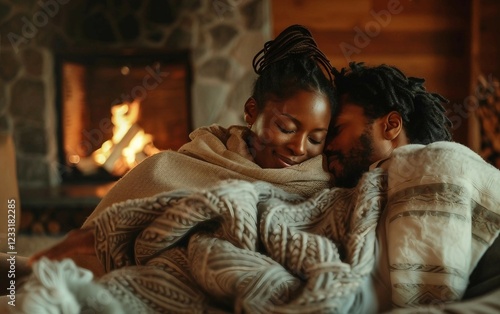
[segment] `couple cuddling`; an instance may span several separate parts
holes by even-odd
[[[25,312],[46,307],[61,308],[65,306],[42,296],[63,287],[73,293],[76,307],[83,309],[96,307],[87,301],[105,295],[108,302],[101,302],[102,312],[192,312],[375,313],[426,306],[439,311],[463,299],[483,294],[485,280],[475,268],[486,257],[499,233],[500,199],[496,192],[500,184],[500,172],[467,148],[452,141],[449,122],[443,106],[447,99],[424,89],[424,80],[407,76],[395,67],[384,65],[371,67],[356,62],[339,71],[332,67],[306,28],[294,24],[265,46],[252,60],[257,77],[251,98],[244,105],[245,126],[220,127],[215,125],[197,129],[190,135],[191,140],[176,152],[166,151],[148,158],[117,182],[80,229],[72,232],[60,243],[31,257],[33,274],[23,286],[22,307]],[[76,280],[88,270],[96,277],[92,281]],[[498,288],[498,281],[489,286]]]

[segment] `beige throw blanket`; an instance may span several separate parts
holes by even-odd
[[[381,167],[387,171],[388,179],[387,196],[388,202],[381,219],[377,236],[382,249],[379,259],[383,261],[375,271],[385,282],[385,287],[390,289],[390,301],[394,307],[413,307],[425,304],[437,305],[460,300],[468,284],[470,275],[485,252],[498,236],[500,229],[500,171],[484,161],[481,157],[463,145],[450,142],[438,142],[426,146],[420,145],[407,145],[395,150],[392,156]]]
[[[383,188],[385,175],[377,170],[366,177],[360,190],[325,190],[308,199],[286,193],[266,183],[254,183],[231,181],[214,189],[195,192],[185,190],[160,194],[151,198],[129,201],[112,206],[96,219],[96,250],[108,273],[98,280],[112,292],[126,308],[133,308],[141,313],[218,311],[256,313],[310,313],[315,312],[344,313],[359,306],[358,291],[372,269],[374,258],[375,229],[380,210],[384,206]]]
[[[285,192],[265,182],[228,181],[207,190],[180,190],[162,193],[146,198],[130,200],[112,205],[94,220],[97,253],[108,273],[95,281],[106,293],[94,294],[98,289],[81,287],[86,285],[73,279],[81,276],[66,272],[68,265],[59,268],[44,261],[35,267],[34,276],[26,285],[17,309],[24,313],[45,308],[54,309],[54,313],[65,306],[64,300],[54,299],[49,296],[62,293],[78,300],[82,313],[119,304],[111,313],[346,313],[360,307],[359,290],[370,274],[374,259],[375,230],[380,211],[384,204],[385,176],[381,170],[368,173],[357,190],[326,189],[309,198]]]
[[[178,189],[188,189],[211,188],[220,180],[235,179],[250,181],[261,181],[268,182],[286,191],[304,196],[309,196],[329,185],[330,176],[323,166],[323,159],[321,155],[294,166],[282,169],[263,169],[254,162],[245,140],[249,128],[238,126],[233,126],[227,129],[215,125],[197,129],[190,134],[191,141],[184,145],[177,151],[167,151],[161,152],[148,158],[134,168],[121,179],[117,183],[107,194],[84,224],[85,228],[99,213],[112,204],[130,199],[149,197],[167,191]]]
[[[380,276],[390,291],[390,301],[394,307],[414,307],[459,301],[467,285],[468,278],[480,258],[500,232],[500,173],[467,148],[455,143],[437,143],[428,146],[408,145],[394,151],[393,156],[378,168],[366,173],[355,189],[325,189],[308,198],[286,192],[263,182],[229,181],[209,189],[186,189],[161,193],[151,197],[129,200],[109,206],[94,221],[97,255],[109,273],[91,283],[107,291],[99,296],[90,294],[98,289],[74,289],[82,285],[66,283],[75,275],[63,275],[59,268],[35,266],[34,276],[24,287],[26,293],[20,293],[20,310],[30,314],[29,308],[63,308],[50,297],[57,289],[70,290],[81,310],[120,304],[113,313],[347,313],[377,311],[377,304],[362,304],[366,300],[362,287],[371,276]],[[379,255],[375,256],[377,243],[380,247]]]

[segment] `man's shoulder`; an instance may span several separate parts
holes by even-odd
[[[393,155],[397,156],[420,155],[423,157],[436,158],[453,158],[458,157],[463,158],[465,157],[474,159],[478,161],[483,161],[482,157],[468,147],[462,144],[456,142],[446,141],[440,141],[432,143],[426,145],[418,144],[410,144],[402,146],[394,150]]]
[[[403,173],[411,173],[416,175],[443,176],[449,175],[454,176],[465,176],[488,175],[493,180],[500,182],[500,171],[492,165],[488,163],[478,154],[471,149],[459,143],[457,142],[437,142],[426,145],[410,144],[395,149],[390,159],[385,164],[386,169]]]

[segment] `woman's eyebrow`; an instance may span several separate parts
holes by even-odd
[[[295,122],[300,123],[300,121],[296,118],[290,114],[285,112],[281,112],[283,113],[280,113],[280,115],[285,116],[289,118]]]
[[[280,114],[281,116],[285,116],[292,120],[294,123],[300,126],[303,124],[298,119],[291,115],[283,112],[283,113]],[[328,131],[328,128],[316,128],[315,131]]]

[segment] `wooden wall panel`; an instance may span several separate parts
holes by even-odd
[[[371,64],[389,64],[397,66],[408,75],[426,78],[426,89],[442,94],[449,99],[451,104],[461,104],[470,95],[470,10],[471,0],[461,1],[459,5],[455,0],[354,0],[350,1],[332,0],[299,1],[295,0],[271,0],[272,22],[274,36],[290,24],[303,24],[310,29],[317,41],[319,46],[329,58],[335,67],[345,67],[350,60],[361,61]],[[455,140],[467,145],[467,122],[463,121],[454,132]],[[362,35],[366,41],[360,41]]]
[[[360,29],[356,31],[332,31],[326,30],[312,31],[314,36],[320,47],[327,55],[341,55],[345,54],[346,62],[348,61],[347,57],[358,60],[365,56],[375,55],[390,55],[399,54],[408,56],[432,54],[463,57],[465,52],[468,48],[468,39],[463,36],[463,32],[455,30],[450,30],[442,31],[438,33],[433,31],[398,31],[386,30],[373,37]]]
[[[430,15],[428,16],[440,16],[446,19],[455,14],[466,14],[470,11],[467,2],[463,0],[459,1],[455,0],[441,0],[437,1],[433,0],[373,0],[372,3],[374,10],[378,10],[385,9],[389,6],[397,3],[404,8],[402,14]]]
[[[353,19],[361,19],[365,12],[369,11],[371,4],[370,0],[335,1],[329,0],[271,0],[272,21],[274,33],[277,34],[286,27],[292,24],[303,24],[315,30],[325,29],[329,30],[334,29],[344,29],[348,25],[353,23]]]
[[[500,1],[496,0],[480,0],[480,34],[479,43],[480,47],[479,70],[485,75],[493,74],[498,79],[500,79]]]

